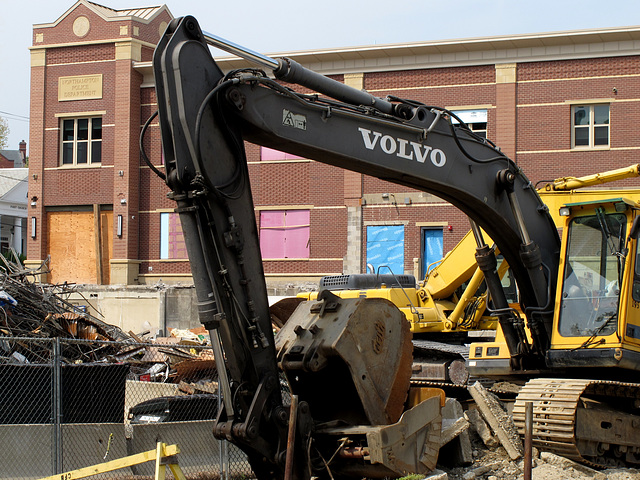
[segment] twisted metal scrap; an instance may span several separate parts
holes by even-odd
[[[0,337],[15,337],[39,339],[50,338],[78,338],[79,332],[78,326],[81,325],[83,332],[90,331],[88,339],[105,341],[134,342],[132,338],[116,326],[107,323],[85,312],[81,312],[67,300],[72,293],[77,293],[76,285],[67,283],[55,285],[33,283],[30,279],[48,272],[48,258],[39,268],[32,270],[24,268],[19,261],[13,262],[0,255],[0,289],[17,301],[16,306],[0,298]],[[67,362],[88,361],[95,361],[97,357],[115,354],[115,347],[103,342],[91,343],[72,343],[64,342],[62,354]],[[40,362],[49,357],[49,346],[43,343],[39,348],[37,342],[12,342],[11,354],[18,352],[31,362]],[[4,348],[0,355],[6,354],[9,349]],[[76,328],[71,327],[74,321]]]

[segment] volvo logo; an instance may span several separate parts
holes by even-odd
[[[442,150],[433,148],[433,147],[401,138],[388,135],[384,135],[380,132],[373,131],[365,128],[359,127],[358,129],[361,133],[365,147],[370,150],[374,150],[378,146],[385,154],[392,155],[409,160],[415,160],[423,164],[428,158],[435,167],[443,167],[446,162],[446,155]]]

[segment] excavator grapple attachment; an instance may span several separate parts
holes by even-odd
[[[317,421],[339,420],[347,424],[389,424],[399,420],[409,390],[412,364],[412,347],[409,326],[401,312],[390,302],[380,299],[341,299],[325,291],[323,300],[301,303],[276,337],[276,346],[278,362],[287,377],[293,393],[308,402]],[[341,411],[342,415],[336,417],[336,411]]]
[[[324,290],[318,300],[301,303],[275,338],[278,361],[287,378],[292,393],[307,402],[316,424],[314,436],[320,451],[335,452],[333,464],[328,467],[343,474],[373,477],[392,477],[412,473],[425,473],[435,468],[439,446],[441,423],[439,396],[429,398],[405,411],[410,384],[412,361],[412,346],[409,326],[403,314],[390,302],[384,299],[342,299]]]

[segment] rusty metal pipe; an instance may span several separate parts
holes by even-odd
[[[294,455],[295,433],[297,421],[298,399],[298,395],[292,395],[291,400],[288,431],[287,446],[286,458],[285,465],[284,480],[292,480],[293,476],[293,463]]]
[[[532,472],[532,446],[533,424],[533,402],[525,402],[525,420],[524,443],[524,480],[531,480]]]
[[[370,455],[369,449],[364,447],[349,447],[347,448],[343,448],[339,450],[338,456],[342,458],[346,458],[357,459],[366,457]]]

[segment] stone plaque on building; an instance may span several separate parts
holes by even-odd
[[[102,74],[96,74],[94,75],[68,76],[64,77],[59,77],[58,92],[58,101],[64,101],[94,99],[102,99]]]

